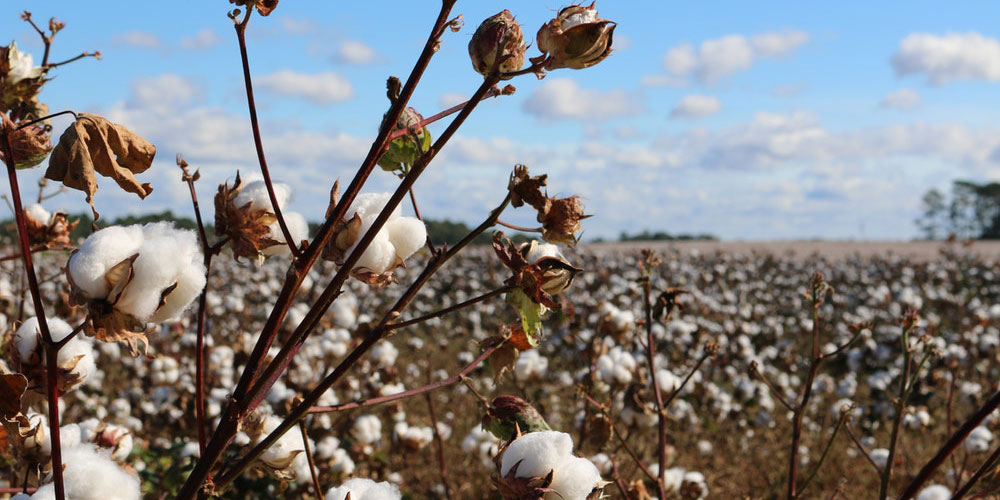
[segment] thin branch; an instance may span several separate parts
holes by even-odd
[[[304,420],[299,422],[299,426],[304,447],[304,451],[306,456],[308,465],[310,472],[312,483],[316,496],[316,500],[323,500],[324,498],[322,491],[322,487],[319,481],[315,464],[309,443],[309,439],[307,434]]]
[[[985,475],[992,472],[1000,459],[1000,447],[998,447],[981,465],[979,469],[974,474],[952,497],[953,500],[958,500],[964,497],[974,485],[980,481]]]
[[[695,365],[687,375],[682,382],[664,401],[664,407],[668,408],[672,402],[676,399],[693,376],[700,368],[703,363],[717,351],[717,345],[711,342],[705,347],[701,356],[697,361]]]
[[[651,482],[658,483],[660,479],[649,470],[635,451],[629,444],[626,438],[622,435],[615,425],[615,421],[611,416],[609,408],[605,405],[598,402],[584,391],[580,390],[585,400],[596,407],[608,417],[613,435],[617,438],[626,451],[633,460],[638,468],[645,474]],[[660,468],[665,468],[661,464]]]
[[[43,64],[43,67],[48,68],[53,68],[74,62],[80,59],[87,57],[91,57],[100,58],[101,54],[98,50],[94,52],[84,52],[72,58],[56,63],[47,64]]]
[[[47,120],[64,114],[72,114],[75,120],[79,120],[77,113],[71,110],[65,110],[26,122],[19,124],[16,130],[19,130],[24,128]]]
[[[757,361],[751,361],[749,372],[760,379],[769,389],[774,397],[789,411],[795,412],[793,407],[784,399],[780,392],[764,374],[764,373],[760,371]]]
[[[815,466],[813,470],[800,487],[796,498],[800,497],[805,490],[818,473],[830,450],[841,428],[845,423],[849,415],[847,412],[842,412],[840,417]]]
[[[516,288],[513,284],[491,291],[460,303],[445,308],[410,320],[393,323],[386,327],[390,331],[420,323],[438,317],[448,314],[455,311],[483,301],[495,296],[508,292]]]
[[[58,345],[54,342],[50,332],[30,249],[25,216],[16,174],[12,143],[8,132],[0,130],[11,195],[17,226],[23,264],[29,287],[41,335],[45,345],[46,371],[46,395],[47,399],[53,476],[56,500],[65,500],[59,419],[58,368]]]
[[[253,138],[259,164],[271,205],[272,211],[276,218],[283,237],[291,252],[293,258],[299,255],[298,243],[293,240],[284,218],[275,193],[264,152],[257,114],[249,65],[245,34],[247,22],[253,9],[248,6],[246,16],[243,22],[235,25],[240,50],[243,69],[245,87],[250,117]]]
[[[496,222],[500,225],[516,231],[526,232],[541,233],[542,227],[532,228],[521,226],[516,225],[502,221],[501,219]]]
[[[457,373],[445,379],[399,393],[385,396],[381,396],[330,406],[313,406],[308,409],[308,413],[332,413],[359,408],[374,406],[404,399],[429,392],[437,389],[453,385],[459,382],[474,370],[498,348],[503,343],[498,343],[488,348],[474,360]]]
[[[466,106],[472,101],[470,100],[456,105],[434,115],[406,128],[396,130],[389,135],[388,140],[390,142],[401,137],[415,133],[428,125],[462,110]],[[490,89],[479,101],[502,95],[509,95],[513,93],[512,86],[506,86],[503,90],[496,88]]]
[[[658,443],[657,447],[659,468],[658,473],[658,478],[656,482],[660,498],[666,498],[666,483],[667,427],[667,415],[665,402],[658,383],[655,360],[656,356],[656,345],[652,328],[653,324],[651,294],[653,271],[652,261],[656,258],[651,251],[643,250],[646,262],[644,266],[645,275],[641,280],[643,291],[643,298],[645,319],[646,341],[646,358],[657,409],[658,423]]]
[[[896,410],[893,418],[886,464],[881,476],[879,495],[879,500],[886,500],[893,467],[894,458],[899,437],[902,419],[906,408],[906,403],[912,386],[910,381],[912,365],[912,352],[909,342],[912,327],[904,325],[901,340],[904,359],[904,370],[900,380],[899,393],[896,403]],[[923,359],[926,361],[927,355]]]
[[[438,423],[432,394],[428,392],[424,394],[431,422],[436,449],[441,482],[444,488],[445,496],[445,500],[451,500],[452,497],[448,478],[447,463],[445,456],[445,444],[438,427]],[[430,371],[428,371],[428,378],[430,378]]]
[[[864,447],[854,433],[849,423],[846,423],[845,429],[858,450],[866,460],[873,468],[876,474],[880,477],[882,473],[881,469]]]

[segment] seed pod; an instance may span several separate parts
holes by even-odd
[[[502,73],[518,71],[522,68],[524,62],[526,47],[523,41],[522,29],[508,9],[482,21],[472,37],[468,46],[469,53],[473,67],[476,71],[484,76],[489,75],[499,59],[498,71]]]

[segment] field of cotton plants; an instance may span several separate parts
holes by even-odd
[[[654,290],[684,289],[670,318],[653,317],[656,379],[667,403],[665,463],[667,498],[778,498],[785,494],[793,417],[787,407],[799,403],[805,381],[811,378],[812,396],[803,414],[798,457],[804,498],[872,498],[887,460],[902,375],[909,373],[908,395],[897,434],[891,490],[902,489],[956,428],[996,389],[1000,317],[997,263],[971,256],[965,248],[943,246],[940,257],[922,261],[873,256],[828,260],[821,257],[664,251],[652,272]],[[495,360],[477,363],[485,345],[509,322],[509,307],[500,297],[399,330],[377,345],[335,389],[325,392],[313,414],[263,455],[259,465],[233,482],[232,498],[310,497],[312,481],[303,433],[323,492],[354,477],[387,482],[411,498],[495,498],[500,463],[494,463],[501,444],[488,417],[529,402],[551,429],[567,433],[558,444],[520,453],[539,471],[573,455],[592,461],[606,485],[605,494],[617,498],[656,498],[659,463],[658,422],[645,343],[643,257],[639,253],[580,247],[565,257],[582,271],[560,297],[561,309],[546,316],[538,347],[521,352],[499,379]],[[76,338],[64,347],[73,388],[62,397],[62,443],[92,442],[109,451],[112,462],[139,478],[146,498],[162,498],[177,490],[199,453],[194,407],[196,342],[194,319],[189,314],[149,332],[149,349],[135,358],[121,345]],[[285,269],[284,262],[238,263],[224,253],[213,268],[207,298],[206,413],[217,420],[267,317],[259,311],[273,299]],[[354,347],[399,293],[399,284],[378,290],[354,280],[320,322],[318,334],[306,341],[287,372],[275,383],[260,406],[264,430],[306,393]],[[448,264],[417,296],[408,313],[414,317],[460,303],[502,287],[505,270],[491,249],[479,247]],[[991,413],[931,478],[945,494],[922,493],[919,499],[947,498],[976,472],[995,448]],[[32,304],[18,278],[16,262],[7,261],[1,283],[8,358],[24,345],[11,339],[19,319],[32,317]],[[62,255],[42,255],[37,262],[44,297],[70,325],[80,321],[82,310],[68,305]],[[12,467],[13,450],[43,458],[50,445],[44,424],[26,439],[7,436],[10,486],[19,486],[25,472]],[[303,300],[290,308],[287,324],[298,324],[331,267],[312,270],[303,284]],[[818,327],[820,353],[830,356],[813,378],[809,375],[812,328]],[[829,290],[814,317],[811,299],[814,272],[821,272]],[[447,387],[396,401],[391,397],[438,381]],[[252,439],[243,431],[235,438],[232,454],[245,452]],[[902,333],[909,328],[911,367],[903,366]],[[396,276],[404,284],[417,276],[409,268]],[[44,415],[27,413],[28,423],[44,422]],[[982,487],[997,480],[987,469]],[[70,327],[53,321],[51,330]]]

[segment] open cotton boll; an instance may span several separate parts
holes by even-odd
[[[589,460],[585,458],[570,456],[563,463],[553,474],[552,482],[549,487],[555,491],[545,494],[545,500],[585,500],[594,488],[599,486],[601,482],[600,473],[595,465]]]
[[[285,433],[260,455],[260,460],[266,464],[276,469],[283,469],[289,466],[297,455],[304,451],[304,444],[301,433],[290,431]],[[264,431],[261,435],[261,440],[275,430],[283,420],[275,415],[268,415],[265,420],[263,425]]]
[[[952,496],[952,491],[947,487],[939,484],[936,484],[923,488],[918,494],[915,500],[949,500]]]
[[[142,227],[137,225],[124,227],[120,226],[113,226],[99,230],[88,237],[78,251],[71,256],[68,263],[69,272],[74,284],[90,298],[105,298],[110,291],[110,287],[105,278],[105,273],[111,268],[137,252],[143,241]]]
[[[116,308],[143,321],[149,320],[160,304],[161,292],[179,281],[180,276],[190,267],[204,275],[200,244],[194,231],[178,230],[170,222],[159,222],[142,226],[143,241],[138,251],[139,255],[133,265],[133,278],[115,305]]]
[[[365,269],[378,274],[382,273],[392,266],[396,256],[396,251],[387,235],[384,231],[380,231],[365,250],[352,269]],[[348,254],[353,251],[353,246]]]
[[[64,384],[61,389],[69,389],[83,383],[85,381],[97,371],[94,355],[93,347],[90,341],[77,338],[73,338],[60,349],[57,356],[57,364],[61,367],[66,367],[71,363],[76,362],[69,374],[76,379],[69,387]]]
[[[344,500],[349,492],[351,500],[401,500],[401,494],[397,485],[387,482],[381,482],[377,483],[369,479],[363,478],[354,478],[347,481],[337,488],[331,488],[325,496],[325,500]]]
[[[62,451],[62,460],[64,465],[63,476],[66,498],[74,500],[140,500],[140,484],[138,479],[122,469],[109,457],[109,453],[100,451],[91,445],[83,444]],[[51,474],[45,480],[52,481]],[[43,492],[41,487],[36,494]]]
[[[384,230],[388,232],[389,239],[395,249],[396,256],[401,260],[405,260],[422,247],[423,247],[427,239],[427,233],[425,224],[419,219],[412,217],[400,217],[387,223]]]
[[[15,333],[14,342],[17,348],[20,358],[23,362],[28,360],[31,355],[38,347],[38,341],[41,334],[40,331],[37,317],[32,317],[24,321]],[[62,340],[71,333],[73,328],[66,322],[58,318],[47,318],[47,324],[53,341],[58,342]]]
[[[381,212],[391,197],[391,193],[386,192],[384,193],[363,193],[357,196],[347,211],[347,220],[351,219],[356,212],[360,218],[374,220]],[[390,215],[389,220],[399,218],[402,213],[401,208],[398,204]]]
[[[357,418],[353,426],[353,432],[356,438],[361,442],[365,444],[370,444],[375,442],[381,437],[382,423],[378,416],[374,415],[364,415]]]
[[[184,268],[177,277],[177,286],[166,298],[162,306],[150,317],[149,321],[157,323],[169,320],[180,315],[188,305],[192,303],[199,295],[206,284],[206,277],[203,267],[191,265]]]
[[[27,215],[36,221],[45,224],[47,224],[51,218],[51,214],[39,204],[36,203],[25,208],[24,210]]]
[[[309,230],[307,221],[300,213],[288,211],[282,214],[294,244],[298,245],[303,240],[308,239],[308,234]],[[267,256],[287,255],[291,251],[285,243],[284,235],[280,228],[280,224],[276,221],[269,226],[271,239],[282,243],[283,244],[269,246],[261,250],[261,253]]]
[[[251,210],[266,210],[273,213],[272,207],[266,184],[263,179],[254,180],[254,176],[250,176],[250,180],[243,178],[243,184],[239,193],[234,200],[234,205],[239,209],[249,202]],[[272,183],[275,196],[279,209],[283,209],[287,203],[291,196],[291,189],[289,185],[282,183]]]
[[[573,446],[572,439],[569,434],[556,431],[541,431],[525,434],[513,441],[504,453],[501,465],[501,476],[505,476],[515,464],[520,463],[517,470],[516,477],[544,477],[551,471],[560,467],[566,459],[571,456]]]

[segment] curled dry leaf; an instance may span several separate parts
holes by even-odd
[[[506,476],[501,477],[498,472],[494,474],[493,479],[501,495],[504,500],[541,500],[546,497],[547,493],[551,492],[556,493],[549,487],[552,482],[554,470],[550,470],[546,476],[542,477],[517,477],[517,471],[523,460],[513,465],[508,472]]]
[[[79,223],[80,219],[69,221],[66,212],[59,211],[54,213],[48,221],[40,221],[32,217],[27,212],[25,218],[29,240],[31,246],[36,246],[40,245],[46,248],[67,248],[71,247],[70,234]]]
[[[76,122],[63,133],[52,152],[48,168],[45,174],[46,178],[62,182],[68,187],[84,191],[96,218],[100,215],[94,210],[93,197],[97,190],[96,173],[111,178],[123,189],[144,198],[153,191],[150,183],[140,183],[134,175],[146,171],[151,165],[157,149],[144,139],[118,124],[113,123],[99,116],[90,114],[79,114]]]
[[[547,175],[535,176],[530,176],[527,166],[517,164],[510,178],[508,186],[511,196],[511,203],[515,208],[528,204],[537,210],[537,221],[542,223],[542,237],[547,241],[566,244],[572,246],[576,244],[577,240],[576,234],[581,231],[580,221],[590,216],[584,214],[584,207],[578,196],[572,196],[564,198],[549,197],[543,189],[547,184]]]
[[[3,133],[9,135],[15,168],[20,169],[34,168],[47,158],[52,149],[50,137],[46,128],[40,125],[29,126],[20,129],[5,115],[1,114],[3,123]],[[2,150],[0,150],[0,159],[7,161]]]
[[[13,373],[5,373],[0,376],[0,415],[5,421],[15,418],[21,411],[21,399],[27,389],[28,383],[27,379],[24,375]]]

